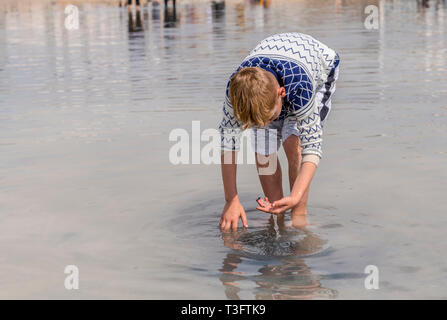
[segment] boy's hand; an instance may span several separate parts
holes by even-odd
[[[291,197],[285,197],[272,203],[271,204],[266,196],[264,201],[262,198],[258,198],[257,201],[259,205],[257,209],[261,211],[273,214],[281,214],[297,205],[300,199],[295,198]]]
[[[228,230],[231,228],[237,231],[239,218],[241,218],[244,227],[248,227],[248,225],[245,211],[237,197],[232,200],[226,203],[221,216],[220,223],[219,223],[222,230]]]

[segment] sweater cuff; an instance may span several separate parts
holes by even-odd
[[[302,157],[302,163],[307,162],[311,162],[315,164],[318,168],[319,160],[320,162],[320,157],[318,155],[314,154],[307,154]]]

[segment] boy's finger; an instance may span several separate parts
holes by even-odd
[[[278,201],[273,204],[272,203],[272,208],[276,209],[280,209],[287,206],[287,204],[285,204],[279,200],[280,201]]]
[[[244,227],[248,227],[248,223],[245,211],[243,214],[242,212],[241,219]]]
[[[273,210],[275,214],[279,214],[285,212],[287,210],[287,206],[281,206],[279,207],[272,210],[272,212]]]
[[[265,204],[263,199],[260,197],[257,199],[258,204],[261,206],[265,206],[267,204]]]
[[[271,209],[270,209],[263,207],[257,207],[258,210],[268,213],[272,213]]]
[[[264,206],[267,206],[271,204],[268,199],[267,196],[263,202]]]
[[[236,219],[232,221],[232,230],[235,231],[237,230],[238,226],[238,220],[240,219]]]
[[[282,206],[287,204],[287,200],[285,199],[281,199],[276,201],[271,205],[274,207]]]

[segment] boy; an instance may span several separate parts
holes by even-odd
[[[283,33],[273,35],[261,41],[242,62],[231,76],[226,89],[226,97],[223,107],[223,118],[219,126],[222,137],[221,169],[226,201],[220,221],[221,230],[237,229],[239,217],[244,226],[248,226],[245,212],[238,198],[236,184],[236,153],[239,149],[241,130],[252,128],[255,140],[256,163],[262,188],[266,197],[258,200],[258,210],[279,215],[290,209],[293,216],[305,216],[310,183],[321,157],[322,127],[331,108],[331,99],[338,76],[339,57],[335,51],[308,35],[297,33]],[[282,140],[288,163],[289,183],[291,192],[289,197],[283,197],[282,184],[282,175],[279,161],[276,156]],[[268,174],[260,173],[265,167],[264,157],[268,158],[269,166],[274,162],[276,170]],[[266,143],[262,140],[266,136]]]

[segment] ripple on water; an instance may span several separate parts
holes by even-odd
[[[194,260],[196,264],[209,266],[214,264],[216,259],[222,258],[222,262],[217,261],[219,267],[217,276],[222,285],[226,296],[230,299],[306,299],[318,298],[330,299],[338,297],[338,291],[334,289],[325,287],[321,280],[332,279],[326,275],[314,271],[308,264],[308,257],[324,257],[334,252],[320,233],[324,228],[319,227],[307,228],[292,228],[288,214],[283,223],[279,223],[269,215],[259,212],[248,204],[242,203],[246,211],[249,222],[249,228],[222,232],[218,226],[221,210],[221,202],[215,199],[205,202],[198,203],[192,200],[193,207],[182,209],[182,218],[180,222],[178,219],[166,221],[178,240],[187,246],[200,246],[202,252],[207,252],[199,259],[213,259],[205,263]],[[187,272],[198,272],[202,274],[208,272],[202,268],[190,267]],[[328,227],[341,227],[341,225]],[[212,274],[216,271],[209,270]]]
[[[273,257],[296,256],[320,256],[329,254],[333,251],[318,232],[318,228],[296,228],[291,226],[288,214],[282,223],[278,223],[273,218],[254,209],[247,209],[246,211],[249,221],[249,228],[245,229],[240,228],[236,231],[221,231],[218,225],[220,217],[220,208],[216,208],[217,199],[207,202],[203,202],[183,211],[180,224],[178,219],[167,221],[175,235],[180,240],[198,242],[210,245],[219,246],[214,239],[222,239],[225,247],[238,251],[241,255],[254,259],[268,259]],[[343,226],[339,224],[322,226],[322,228],[336,228]]]
[[[320,255],[326,252],[330,252],[327,242],[316,235],[306,230],[293,229],[292,226],[286,229],[272,228],[266,229],[258,228],[242,233],[238,236],[233,236],[235,246],[240,251],[242,255],[255,259],[259,259],[277,257],[298,256],[307,257],[318,254]]]

